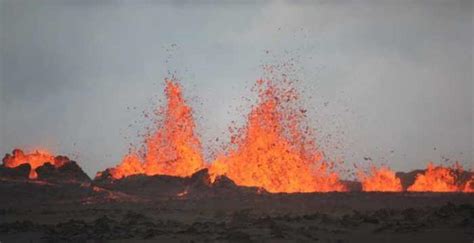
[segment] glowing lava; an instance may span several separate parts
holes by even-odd
[[[50,163],[56,167],[60,167],[70,160],[64,156],[55,156],[47,151],[43,150],[37,150],[32,153],[26,154],[20,149],[15,149],[12,151],[12,155],[6,154],[2,161],[5,167],[13,168],[19,166],[23,164],[29,164],[31,168],[30,170],[29,177],[31,179],[36,179],[37,177],[36,168],[40,167],[46,163]]]
[[[429,163],[426,171],[417,175],[414,184],[410,186],[407,190],[414,192],[454,192],[465,191],[464,186],[459,185],[458,175],[462,172],[462,167],[458,164],[453,168],[446,167],[442,166],[436,166],[431,163]]]
[[[474,193],[474,176],[471,176],[471,177],[465,184],[462,190],[463,192],[470,193]]]
[[[250,110],[245,127],[238,129],[230,128],[232,134],[230,144],[225,153],[221,153],[208,167],[212,180],[219,176],[226,175],[238,185],[259,187],[275,193],[347,191],[347,187],[340,181],[339,174],[334,171],[334,163],[327,160],[314,141],[311,130],[305,125],[306,113],[297,103],[299,95],[285,75],[283,80],[266,79],[257,81],[256,88],[259,102]],[[166,80],[165,92],[167,99],[166,105],[156,111],[158,118],[155,123],[155,129],[146,136],[142,149],[128,153],[119,165],[108,170],[112,178],[117,179],[136,174],[157,175],[166,175],[187,177],[205,167],[200,140],[195,132],[195,125],[191,109],[184,100],[181,88],[175,79]],[[459,178],[460,167],[450,168],[429,164],[426,172],[417,175],[415,182],[407,191],[458,192],[473,192],[474,178],[463,184]],[[363,191],[399,192],[403,191],[401,181],[390,168],[383,167],[379,168],[372,167],[369,174],[360,173],[359,177]]]
[[[231,141],[234,146],[230,148],[227,155],[220,155],[210,167],[211,176],[225,175],[234,181],[237,185],[262,187],[270,192],[313,192],[346,191],[345,186],[339,181],[339,177],[336,173],[330,172],[331,163],[325,161],[321,152],[317,150],[312,142],[307,142],[302,132],[300,120],[306,111],[291,109],[287,103],[298,98],[294,89],[283,89],[269,81],[259,80],[257,83],[259,102],[251,111],[248,117],[248,122],[245,128],[237,130],[238,134],[232,137]]]
[[[110,170],[112,177],[116,179],[135,174],[160,175],[168,175],[184,177],[189,176],[200,169],[204,168],[204,164],[201,149],[201,144],[195,132],[195,125],[192,114],[192,110],[186,103],[182,95],[181,88],[175,79],[167,79],[165,91],[167,99],[167,103],[165,108],[160,108],[156,113],[163,119],[156,121],[156,130],[151,132],[145,140],[145,151],[143,157],[134,152],[129,154],[124,157],[121,164]]]
[[[121,164],[117,165],[116,167],[111,169],[110,172],[111,176],[116,179],[125,177],[131,175],[140,174],[144,174],[144,169],[141,160],[137,154],[135,153],[130,153],[123,157]],[[102,175],[99,171],[98,176]]]
[[[362,190],[370,192],[372,191],[387,192],[400,192],[403,190],[400,179],[396,177],[395,172],[386,167],[381,167],[377,169],[375,166],[372,166],[369,174],[368,175],[362,172],[359,172],[359,179],[362,185]]]

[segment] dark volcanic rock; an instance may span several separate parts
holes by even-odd
[[[189,178],[189,182],[188,183],[197,187],[208,187],[211,185],[211,181],[210,176],[208,172],[208,169],[203,169],[196,172]]]
[[[396,175],[399,179],[400,178],[403,189],[405,190],[411,185],[414,183],[416,178],[417,174],[423,173],[426,171],[424,170],[413,170],[415,171],[405,172],[397,172]]]
[[[6,223],[0,224],[0,233],[15,233],[19,232],[19,233],[23,232],[34,231],[39,230],[41,227],[28,220],[24,220],[26,221],[17,221],[10,223]]]
[[[255,187],[248,187],[235,185],[237,184],[229,178],[225,176],[219,176],[215,178],[215,181],[211,183],[211,180],[207,169],[202,169],[204,170],[199,171],[192,176],[190,185],[187,189],[188,194],[189,193],[188,197],[198,198],[201,197],[219,197],[240,196],[246,194],[259,194],[267,192],[264,189]],[[200,180],[196,180],[196,178],[200,178]],[[196,183],[197,181],[202,183]]]
[[[115,179],[112,176],[111,172],[110,174],[110,170],[109,168],[103,171],[97,172],[97,173],[94,179],[94,182],[99,183],[110,183]]]
[[[392,237],[396,240],[390,242],[469,242],[472,238],[472,222],[473,208],[472,204],[458,204],[449,203],[435,207],[410,207],[403,209],[387,209],[363,211],[354,210],[342,213],[344,211],[295,214],[265,214],[249,209],[232,208],[229,215],[218,218],[194,217],[195,211],[189,211],[190,218],[175,221],[176,215],[154,214],[155,208],[122,211],[115,208],[101,209],[82,208],[75,212],[73,219],[70,212],[57,211],[57,213],[66,213],[65,217],[52,222],[45,221],[41,222],[36,219],[0,221],[0,240],[7,242],[102,242],[114,240],[132,242],[147,240],[151,242],[316,242],[385,242]],[[28,240],[20,240],[19,235],[26,235]],[[264,207],[272,207],[271,203]]]
[[[195,198],[220,196],[225,197],[232,195],[236,196],[247,193],[255,194],[264,192],[264,190],[258,188],[237,186],[231,179],[224,176],[219,176],[212,184],[208,169],[203,169],[193,174],[191,177],[179,177],[163,175],[148,176],[143,174],[130,176],[120,179],[114,180],[107,174],[107,170],[93,180],[93,184],[100,187],[133,195],[144,197],[150,199],[154,199],[162,197],[176,197]]]
[[[95,193],[91,188],[82,184],[74,183],[57,183],[57,184],[36,180],[7,180],[0,182],[0,205],[7,206],[9,207],[22,205],[26,207],[33,205],[46,205],[70,203],[78,203]]]
[[[37,168],[36,171],[38,175],[38,180],[42,180],[52,182],[60,183],[64,182],[71,183],[71,182],[76,183],[90,182],[92,180],[83,171],[78,165],[75,161],[68,161],[61,166],[56,168],[56,167],[49,163],[44,164],[44,165]]]
[[[29,164],[23,164],[19,166],[14,168],[12,168],[6,167],[2,165],[0,167],[0,178],[7,179],[28,179],[29,173],[31,168]]]
[[[358,181],[343,180],[342,183],[346,186],[349,191],[354,192],[358,192],[362,191],[362,184]]]
[[[112,180],[114,179],[106,179],[103,177],[96,177],[93,182],[94,185],[111,190],[123,192],[132,195],[142,196],[146,198],[167,197],[175,196],[181,192],[184,191],[187,185],[187,179],[178,177],[161,175],[151,176],[140,174],[130,176],[120,179]]]

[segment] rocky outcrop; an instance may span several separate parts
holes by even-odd
[[[38,180],[40,180],[57,183],[80,183],[89,182],[92,180],[88,176],[79,166],[75,161],[67,161],[61,167],[56,167],[49,163],[44,164],[44,165],[37,168],[36,171],[38,175]]]
[[[258,188],[238,186],[228,177],[222,176],[217,177],[213,183],[207,169],[203,169],[193,174],[191,177],[179,177],[163,175],[148,176],[143,174],[130,176],[120,179],[113,179],[107,175],[107,170],[103,172],[93,180],[93,185],[111,190],[123,192],[131,195],[135,195],[151,199],[163,197],[201,198],[202,197],[217,197],[236,196],[249,193],[254,194],[265,192]]]
[[[22,164],[22,165],[12,168],[7,167],[3,165],[0,165],[0,179],[24,179],[24,180],[28,179],[28,176],[31,168],[29,164]]]
[[[171,197],[177,195],[185,189],[187,184],[187,179],[185,178],[164,175],[150,176],[140,174],[126,177],[119,179],[113,179],[103,176],[96,177],[93,182],[93,185],[110,190],[122,192],[132,195],[135,195],[148,198],[167,197]]]

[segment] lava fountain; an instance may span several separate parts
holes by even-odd
[[[161,119],[156,119],[155,124],[156,130],[150,132],[145,140],[143,156],[134,151],[125,156],[120,164],[114,168],[110,169],[111,176],[116,179],[136,174],[157,175],[167,175],[184,177],[189,176],[200,169],[204,168],[204,162],[201,150],[201,144],[195,132],[195,124],[192,114],[192,110],[186,103],[183,97],[181,88],[176,79],[165,79],[166,86],[165,91],[167,101],[165,107],[161,107],[155,112]]]
[[[368,174],[361,172],[358,173],[359,180],[361,181],[362,189],[363,191],[372,192],[376,191],[381,192],[399,192],[403,191],[401,180],[396,176],[395,172],[391,170],[387,167],[383,167],[377,168],[374,166],[372,166]]]
[[[460,191],[468,192],[472,192],[472,188],[471,185],[473,180],[472,178],[463,185],[459,177],[462,173],[463,169],[458,163],[453,168],[441,166],[436,166],[432,163],[429,163],[425,172],[417,175],[414,183],[406,190],[413,192],[462,192]]]
[[[324,160],[323,153],[317,149],[313,141],[309,141],[305,136],[309,130],[302,129],[301,121],[306,111],[302,109],[296,109],[289,104],[297,99],[298,95],[295,89],[285,87],[270,80],[258,80],[256,86],[258,93],[258,103],[250,112],[246,126],[240,129],[235,129],[236,133],[231,138],[231,146],[226,154],[219,155],[210,168],[211,177],[225,175],[239,185],[261,187],[270,192],[313,192],[346,191],[346,187],[340,182],[338,174],[330,171],[333,163]],[[284,79],[284,84],[292,83]]]
[[[62,156],[53,156],[50,152],[43,150],[35,150],[34,152],[25,154],[22,150],[18,149],[14,149],[11,154],[6,154],[2,161],[5,167],[13,168],[19,166],[23,164],[29,164],[31,168],[30,167],[29,179],[37,179],[36,167],[37,168],[47,163],[51,164],[57,168],[62,166],[69,161],[69,158]]]
[[[191,107],[187,105],[180,86],[176,79],[166,79],[165,93],[167,98],[165,106],[158,108],[155,113],[157,117],[154,124],[154,130],[149,131],[140,150],[134,150],[128,153],[116,167],[106,170],[114,180],[136,174],[157,175],[168,175],[182,177],[188,177],[199,170],[208,167],[212,182],[219,176],[227,176],[238,185],[264,188],[269,192],[276,193],[348,191],[347,187],[340,181],[340,176],[335,170],[335,163],[327,159],[315,142],[312,129],[306,126],[306,110],[299,105],[299,95],[292,82],[284,74],[281,77],[258,80],[253,88],[257,95],[257,102],[251,109],[244,126],[240,128],[230,127],[231,137],[229,145],[225,152],[220,153],[212,163],[206,165],[203,158],[201,143],[195,131],[195,125]],[[458,165],[454,168],[435,166],[430,163],[426,171],[417,175],[414,183],[406,191],[459,192],[473,192],[474,178],[460,178],[462,168]],[[399,192],[403,191],[401,180],[387,167],[372,167],[369,173],[359,172],[358,177],[364,191]],[[13,156],[20,159],[6,158],[3,162],[10,167],[18,165],[20,161],[30,161],[33,167],[31,177],[35,177],[34,169],[40,165],[37,161],[54,161],[54,157],[48,154],[36,152],[34,156],[19,153]],[[103,176],[103,172],[98,172],[97,177]]]

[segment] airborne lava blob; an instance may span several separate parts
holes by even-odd
[[[362,190],[370,192],[370,191],[389,192],[400,192],[403,190],[402,186],[401,181],[397,176],[396,178],[395,172],[386,167],[377,168],[374,166],[372,166],[369,175],[359,171],[359,179],[362,185]]]
[[[70,160],[64,156],[55,156],[47,151],[43,150],[36,150],[32,153],[25,154],[21,149],[15,149],[12,151],[12,155],[6,154],[2,161],[5,167],[13,168],[19,166],[23,164],[29,164],[31,168],[30,170],[29,177],[31,179],[36,179],[37,177],[36,168],[40,167],[46,163],[50,163],[57,168],[62,166]]]
[[[259,99],[258,103],[249,113],[247,125],[242,129],[236,129],[237,133],[232,137],[231,142],[233,146],[228,150],[226,155],[219,156],[209,169],[212,176],[226,175],[238,185],[263,187],[270,192],[313,192],[346,191],[345,186],[340,182],[338,174],[330,171],[332,163],[325,161],[322,153],[316,149],[313,140],[309,141],[305,136],[306,130],[302,129],[301,119],[306,111],[292,107],[290,104],[298,98],[297,92],[290,86],[284,86],[290,83],[287,79],[281,84],[276,84],[270,80],[259,80],[256,85]]]
[[[145,140],[144,148],[145,148],[143,157],[134,151],[124,157],[121,164],[110,170],[111,176],[116,179],[136,174],[159,175],[168,175],[184,177],[189,176],[200,169],[204,168],[204,163],[201,148],[201,144],[195,132],[195,125],[192,114],[192,110],[186,103],[183,97],[181,88],[175,79],[165,79],[166,85],[165,91],[167,99],[166,106],[159,108],[156,112],[161,119],[155,122],[156,130],[151,132]]]

